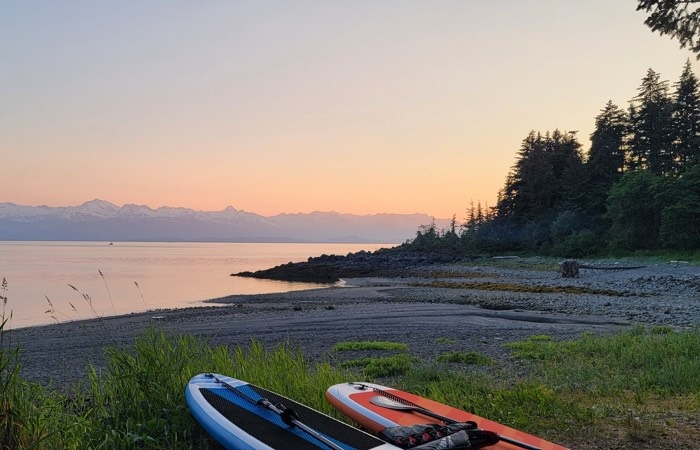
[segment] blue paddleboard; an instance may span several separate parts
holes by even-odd
[[[193,416],[212,437],[227,449],[244,450],[393,450],[398,448],[378,438],[320,412],[275,393],[240,380],[217,374],[203,373],[192,378],[187,385],[185,393],[187,404]]]

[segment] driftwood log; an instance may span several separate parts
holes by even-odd
[[[647,267],[643,265],[633,266],[610,266],[592,265],[580,264],[575,260],[565,260],[560,265],[560,272],[563,278],[575,278],[579,277],[579,270],[582,269],[609,270],[624,270],[637,269]]]
[[[631,266],[604,266],[588,265],[580,264],[578,268],[585,269],[608,270],[624,270],[637,269],[646,267],[645,265]]]

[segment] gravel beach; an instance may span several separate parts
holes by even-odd
[[[414,355],[429,361],[446,351],[475,351],[484,353],[505,366],[512,366],[514,362],[503,344],[544,333],[558,339],[575,338],[583,332],[612,333],[636,324],[670,326],[676,328],[692,327],[700,323],[700,267],[681,263],[654,264],[627,270],[580,269],[579,278],[564,278],[555,270],[537,270],[529,259],[504,265],[448,264],[425,266],[400,277],[347,279],[340,286],[279,294],[239,295],[210,300],[212,307],[164,310],[10,330],[5,337],[7,343],[20,348],[23,379],[48,385],[65,386],[86,379],[90,362],[98,369],[104,366],[104,347],[131,347],[134,340],[150,327],[172,333],[196,335],[215,345],[247,345],[253,338],[269,347],[286,342],[310,358],[321,359],[332,356],[332,347],[337,341],[384,340],[406,343]]]

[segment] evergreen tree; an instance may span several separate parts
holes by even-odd
[[[675,138],[674,145],[674,158],[676,173],[682,173],[690,167],[697,165],[700,160],[700,95],[698,79],[692,71],[689,59],[685,65],[679,81],[676,83],[675,102],[672,118],[673,130]]]
[[[611,221],[611,244],[615,247],[631,250],[657,248],[659,244],[659,236],[661,217],[661,212],[664,206],[658,196],[660,183],[665,179],[648,171],[637,171],[624,174],[619,181],[613,185],[608,196],[606,217]]]
[[[548,157],[547,140],[540,134],[533,130],[523,141],[518,156],[519,157],[510,173],[503,191],[502,205],[499,205],[499,215],[513,218],[518,222],[525,222],[541,215],[552,206],[554,194],[554,187],[555,181],[551,161]]]
[[[480,225],[484,223],[484,222],[487,218],[481,205],[481,204],[480,200],[477,204],[476,214],[475,218],[477,225]]]
[[[511,218],[515,216],[515,205],[517,194],[517,186],[513,171],[511,169],[511,172],[507,174],[503,189],[498,190],[495,212],[496,217],[502,219],[507,218]]]
[[[468,211],[468,215],[466,220],[464,224],[462,225],[466,228],[473,228],[476,224],[476,212],[473,199],[470,202],[470,207]]]
[[[461,236],[461,248],[476,251],[534,251],[562,255],[589,255],[609,245],[630,250],[668,248],[688,250],[697,249],[700,244],[700,97],[700,81],[693,73],[688,60],[671,97],[667,83],[653,69],[648,70],[627,113],[609,100],[595,119],[595,129],[591,136],[591,148],[584,163],[575,132],[564,133],[557,130],[543,134],[532,130],[523,141],[494,208],[483,208],[472,201]]]
[[[474,233],[478,231],[480,225],[484,223],[486,220],[480,201],[477,202],[476,207],[473,200],[471,200],[469,209],[467,211],[467,217],[464,222],[461,226],[462,230],[462,234],[469,233]]]
[[[661,216],[660,230],[662,242],[666,247],[684,250],[692,250],[700,248],[700,164],[689,168],[680,178],[670,180],[663,193],[663,198],[658,198],[664,205]]]
[[[679,41],[681,48],[689,47],[691,51],[697,54],[700,60],[700,41],[699,37],[700,11],[700,7],[691,5],[698,3],[698,0],[638,0],[637,11],[644,11],[650,13],[644,23],[653,31],[658,31],[662,36],[667,34]]]
[[[572,202],[575,202],[582,192],[581,186],[583,165],[579,146],[574,133],[563,133],[556,129],[552,134],[548,133],[544,136],[533,131],[524,139],[516,162],[507,179],[496,208],[499,217],[512,217],[519,223],[539,220],[556,215],[557,210]]]
[[[668,82],[660,80],[660,75],[650,68],[638,89],[639,94],[632,100],[634,107],[631,111],[630,120],[630,130],[632,135],[630,141],[630,165],[633,170],[648,170],[657,175],[664,175],[671,172],[673,165],[673,152],[672,145],[673,139],[671,118],[672,110],[672,102],[668,93]]]
[[[580,143],[576,140],[576,131],[565,133],[555,130],[551,137],[551,151],[550,156],[552,163],[553,175],[556,180],[554,202],[555,212],[578,209],[584,206],[585,192],[584,184],[585,180],[584,167]]]
[[[586,209],[592,217],[601,217],[605,212],[605,204],[608,192],[613,184],[618,181],[624,172],[626,156],[625,141],[628,126],[627,117],[624,111],[610,101],[595,119],[595,129],[591,136],[591,147],[585,164],[586,196]]]
[[[634,103],[630,100],[627,115],[627,127],[624,145],[626,150],[625,155],[625,164],[623,169],[623,173],[636,170],[639,170],[635,161],[635,157],[632,153],[631,148],[634,142],[633,126],[631,122],[631,117],[637,117],[637,108]]]

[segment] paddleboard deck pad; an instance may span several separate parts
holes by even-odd
[[[193,416],[212,437],[227,449],[244,450],[285,450],[289,449],[308,450],[370,450],[394,450],[398,448],[383,441],[379,438],[313,409],[275,393],[240,380],[218,374],[204,373],[195,376],[189,381],[185,391],[186,402]],[[296,424],[284,422],[296,419]],[[272,408],[265,406],[265,399]],[[311,432],[305,431],[304,427],[309,427]]]
[[[433,416],[429,416],[416,411],[422,409],[457,422],[475,422],[479,429],[490,431],[499,435],[501,439],[498,443],[484,448],[499,450],[512,450],[525,448],[547,450],[566,450],[566,448],[527,433],[432,400],[413,394],[373,383],[348,382],[331,386],[326,392],[326,398],[333,406],[362,427],[376,434],[387,428],[399,426],[409,426],[432,423],[442,423]],[[401,409],[402,404],[416,406],[416,409]],[[392,404],[397,405],[398,409],[391,409]]]

